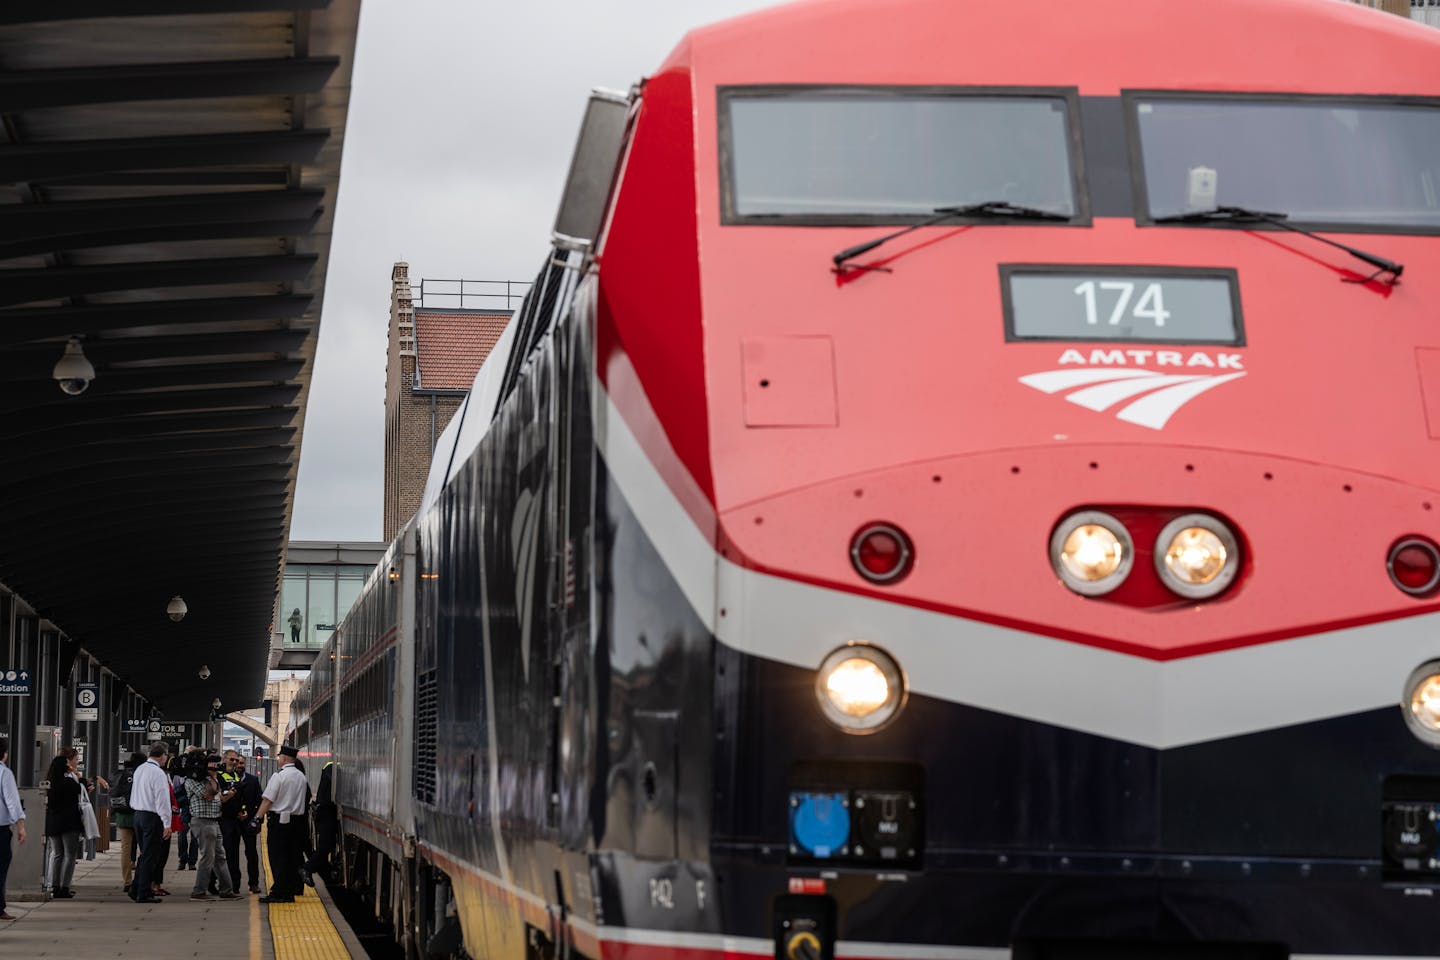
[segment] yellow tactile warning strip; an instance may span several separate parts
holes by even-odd
[[[269,921],[273,939],[275,960],[349,960],[350,954],[319,897],[307,889],[293,904],[268,904]],[[257,841],[261,848],[263,866],[268,888],[273,879],[265,843],[264,829]]]

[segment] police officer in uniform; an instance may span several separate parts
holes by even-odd
[[[274,879],[269,894],[258,899],[263,903],[293,903],[296,895],[301,892],[298,879],[303,853],[304,838],[300,832],[300,822],[292,820],[305,812],[308,786],[305,776],[293,765],[299,753],[293,746],[286,745],[280,748],[278,760],[280,767],[270,779],[263,793],[256,821],[266,819],[267,837],[267,850]]]
[[[240,788],[243,776],[237,768],[238,751],[226,750],[223,767],[217,773],[218,784],[226,798],[222,803],[219,824],[227,871],[230,875],[232,890],[241,890],[240,848],[246,825],[244,821],[245,805]],[[253,883],[251,892],[257,892]]]

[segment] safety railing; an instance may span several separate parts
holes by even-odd
[[[425,279],[411,285],[413,303],[416,309],[484,309],[516,310],[531,284],[527,282],[503,280]]]

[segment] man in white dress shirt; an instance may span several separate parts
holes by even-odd
[[[134,884],[128,895],[137,902],[151,904],[161,902],[152,894],[152,880],[164,841],[169,838],[172,813],[170,779],[164,769],[169,753],[167,743],[160,741],[151,746],[148,760],[135,771],[129,802],[134,815],[134,831],[140,847],[140,852],[134,875]]]
[[[0,921],[11,921],[16,919],[6,912],[5,888],[12,856],[12,827],[20,844],[26,843],[25,813],[20,802],[16,781],[8,765],[8,741],[0,738]]]

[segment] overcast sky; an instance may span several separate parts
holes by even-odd
[[[530,280],[542,262],[585,101],[593,86],[622,90],[656,69],[688,29],[768,5],[774,0],[552,0],[548,3],[470,3],[457,0],[363,0],[338,203],[315,372],[308,406],[291,540],[378,540],[381,534],[385,341],[391,266],[407,259],[411,277]]]

